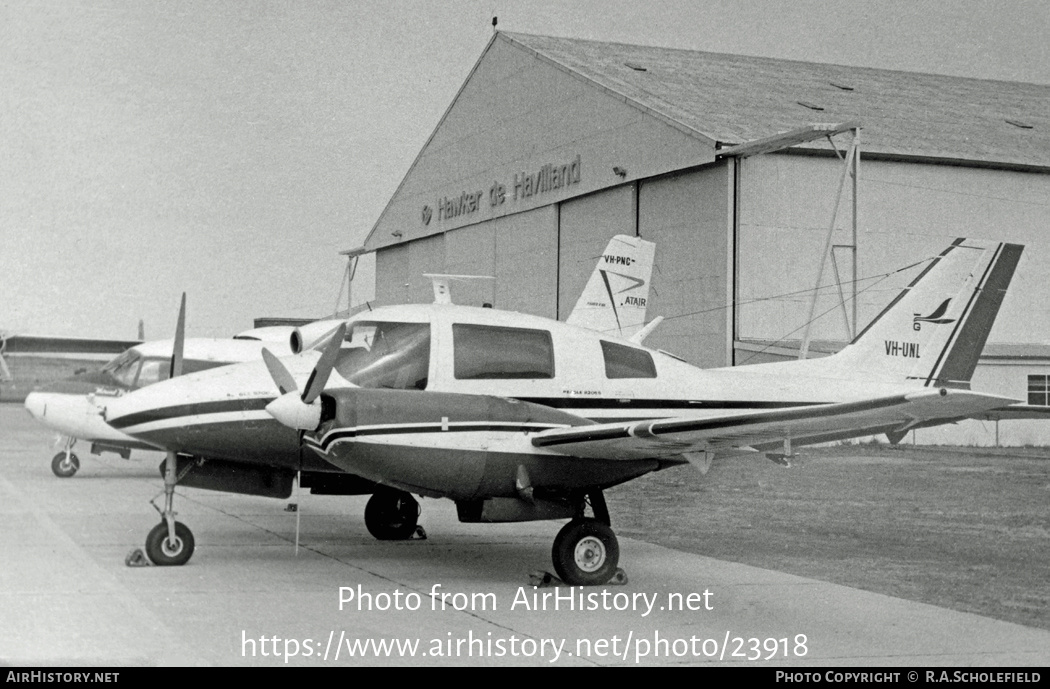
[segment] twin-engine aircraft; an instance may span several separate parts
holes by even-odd
[[[100,368],[40,386],[27,396],[24,406],[35,419],[61,435],[64,448],[51,459],[52,472],[60,478],[72,478],[80,468],[80,459],[72,450],[78,440],[86,441],[93,455],[111,451],[128,460],[132,450],[159,450],[106,424],[102,417],[109,402],[129,392],[171,378],[172,360],[177,341],[181,341],[182,373],[187,374],[236,363],[261,359],[261,350],[265,345],[282,353],[299,353],[317,344],[345,319],[319,320],[297,326],[269,326],[241,332],[231,338],[185,338],[185,303],[183,299],[176,339],[138,343]],[[636,335],[644,324],[655,245],[639,238],[620,235],[610,240],[576,306],[568,317],[568,322],[624,336]],[[443,292],[442,301],[447,301],[453,276],[434,276],[436,295],[440,285]],[[293,444],[291,453],[298,455]]]
[[[320,348],[280,359],[267,351],[264,360],[176,378],[127,395],[109,405],[106,421],[122,432],[168,450],[164,518],[147,539],[147,552],[157,564],[183,564],[193,551],[192,533],[174,518],[173,488],[179,484],[287,497],[296,471],[310,473],[313,493],[373,493],[364,513],[367,527],[379,539],[410,538],[419,510],[411,494],[453,499],[461,522],[569,519],[553,542],[552,561],[559,578],[572,585],[599,585],[618,575],[619,550],[603,491],[655,470],[691,463],[705,471],[713,459],[764,450],[779,463],[792,455],[792,446],[883,433],[898,437],[913,428],[947,423],[1008,405],[1016,400],[970,391],[969,382],[1023,248],[958,238],[929,264],[849,346],[827,358],[706,370],[640,345],[641,330],[632,340],[531,315],[447,304],[389,306],[355,316]],[[301,452],[266,458],[266,448],[298,444]]]

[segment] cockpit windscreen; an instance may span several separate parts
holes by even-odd
[[[371,388],[410,389],[424,390],[428,381],[430,357],[430,325],[425,323],[377,322],[355,322],[344,339],[351,346],[342,350],[334,367],[342,377],[359,386]]]

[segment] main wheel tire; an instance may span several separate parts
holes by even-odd
[[[555,539],[552,549],[552,560],[556,572],[561,579],[571,585],[599,585],[607,583],[617,571],[619,553],[618,542],[611,528],[602,522],[589,518],[575,519],[561,529]]]
[[[408,540],[415,534],[420,510],[418,502],[407,492],[392,490],[381,490],[374,493],[367,503],[364,514],[366,528],[377,540]]]
[[[167,522],[163,521],[149,532],[146,541],[146,553],[150,560],[157,566],[181,566],[189,560],[193,553],[195,545],[194,538],[190,529],[180,522],[175,522],[175,543],[169,542]]]
[[[71,477],[76,474],[80,467],[80,463],[79,459],[76,455],[71,453],[67,456],[65,452],[60,452],[54,456],[51,465],[52,470],[55,475],[62,478],[66,478]]]

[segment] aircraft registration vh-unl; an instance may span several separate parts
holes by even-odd
[[[759,451],[784,464],[794,446],[883,433],[899,439],[910,429],[947,423],[1010,406],[1015,400],[969,390],[969,381],[1022,252],[1019,245],[959,239],[928,262],[922,271],[848,347],[826,358],[703,370],[640,344],[650,326],[627,338],[536,316],[443,303],[391,306],[354,316],[315,349],[283,359],[264,352],[264,360],[174,378],[125,395],[108,405],[106,421],[122,432],[167,450],[164,517],[147,539],[147,554],[158,564],[183,564],[193,552],[193,534],[174,519],[173,490],[176,484],[286,497],[298,470],[313,493],[372,493],[364,513],[368,530],[379,539],[411,539],[420,509],[411,494],[452,499],[462,522],[569,520],[553,539],[552,558],[556,575],[571,585],[601,585],[623,575],[603,491],[651,472],[691,463],[705,471],[713,460]],[[617,289],[603,276],[614,307],[630,293],[628,279]],[[272,452],[280,444],[298,451]]]

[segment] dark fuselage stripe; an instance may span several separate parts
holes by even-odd
[[[120,429],[158,421],[170,420],[181,417],[189,417],[209,414],[263,410],[275,398],[249,398],[251,399],[228,400],[178,405],[150,410],[131,414],[108,421],[109,425],[115,428]]]
[[[557,409],[600,410],[611,412],[621,412],[634,409],[660,410],[767,409],[827,404],[822,402],[802,402],[654,399],[592,399],[545,397],[520,397],[519,400]],[[122,429],[153,422],[171,420],[181,417],[195,417],[210,414],[263,410],[275,398],[248,398],[233,400],[223,400],[171,406],[131,414],[108,421],[113,428]],[[611,423],[615,419],[602,420]]]
[[[599,409],[611,411],[618,411],[628,409],[688,409],[699,410],[722,409],[770,409],[819,405],[827,402],[797,401],[720,400],[647,399],[635,398],[618,399],[607,397],[594,399],[573,397],[518,397],[517,400],[559,409]]]

